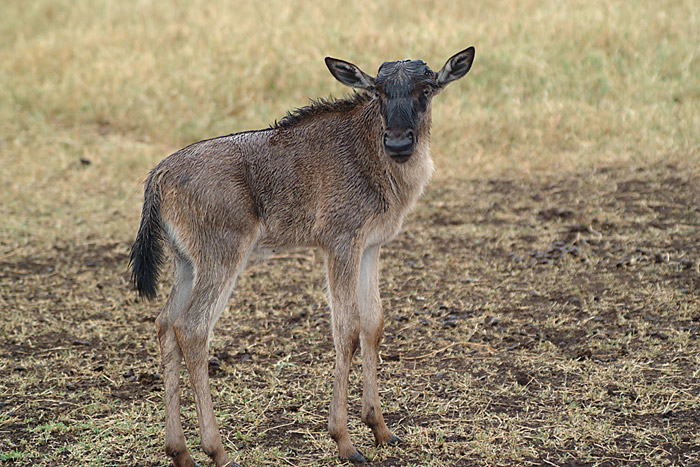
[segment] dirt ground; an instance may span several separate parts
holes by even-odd
[[[559,466],[700,465],[700,229],[700,175],[670,164],[651,167],[611,167],[574,173],[449,181],[432,185],[399,236],[383,249],[381,289],[386,319],[379,378],[386,421],[404,441],[400,446],[374,448],[369,430],[359,420],[361,385],[358,356],[351,378],[350,432],[358,448],[377,466],[422,465],[554,465]],[[97,238],[78,244],[39,245],[0,254],[0,463],[7,465],[164,465],[162,389],[154,321],[167,292],[167,278],[155,303],[139,301],[128,282],[127,252],[137,225],[124,225],[124,242]],[[215,404],[226,448],[241,465],[334,465],[336,450],[325,429],[332,382],[333,352],[321,254],[302,249],[275,257],[243,274],[212,341],[210,368]],[[199,448],[192,396],[187,387],[183,401],[184,426],[194,455],[205,465],[208,461]]]

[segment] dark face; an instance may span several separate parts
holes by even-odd
[[[459,79],[467,74],[473,62],[475,52],[474,47],[469,47],[452,56],[436,74],[421,60],[407,60],[386,62],[380,67],[376,77],[369,76],[352,63],[326,56],[325,62],[333,76],[343,84],[375,94],[380,106],[382,123],[382,139],[384,150],[395,162],[404,163],[411,157],[420,138],[425,138],[429,129],[429,124],[424,126],[424,119],[429,116],[432,97],[450,83]]]
[[[418,129],[429,107],[431,99],[438,89],[436,74],[421,60],[404,60],[402,61],[386,62],[382,64],[374,81],[374,90],[376,97],[379,101],[384,129],[382,139],[385,152],[395,161],[401,163],[406,162],[412,155],[418,142]]]

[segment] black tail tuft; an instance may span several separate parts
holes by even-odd
[[[152,173],[147,180],[141,222],[136,239],[131,248],[129,266],[132,270],[131,279],[140,296],[150,299],[156,298],[160,269],[164,261],[163,236],[163,228],[159,213],[160,197],[153,185],[153,178]]]

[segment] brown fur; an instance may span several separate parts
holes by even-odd
[[[361,342],[364,381],[362,419],[372,429],[377,443],[398,442],[383,420],[377,388],[376,371],[383,321],[378,282],[379,247],[397,234],[404,219],[430,179],[433,169],[430,153],[430,101],[415,127],[416,147],[407,162],[400,164],[387,155],[381,145],[386,123],[381,113],[380,98],[364,93],[339,101],[321,101],[290,114],[270,129],[235,134],[195,143],[169,156],[156,166],[147,180],[144,219],[131,256],[135,263],[147,261],[144,237],[158,235],[153,245],[162,240],[169,246],[175,261],[175,281],[166,305],[156,321],[164,368],[166,425],[166,450],[176,465],[194,465],[186,447],[179,415],[179,371],[183,357],[193,386],[203,448],[219,466],[233,464],[223,448],[212,405],[207,370],[209,336],[232,291],[237,276],[253,258],[258,259],[272,248],[299,246],[319,247],[325,253],[332,314],[332,325],[336,354],[335,380],[328,429],[338,444],[340,458],[362,463],[364,459],[351,443],[347,428],[347,385],[352,355]],[[138,263],[134,273],[137,284],[146,274]]]

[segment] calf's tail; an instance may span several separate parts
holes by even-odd
[[[164,252],[164,230],[159,211],[161,199],[153,171],[145,182],[145,192],[140,225],[135,241],[131,248],[130,253],[129,267],[131,268],[131,280],[140,296],[150,299],[155,298],[161,268],[165,259]]]

